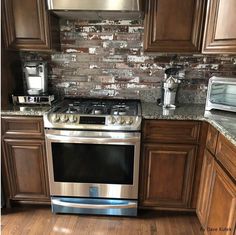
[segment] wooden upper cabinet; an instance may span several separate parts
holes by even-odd
[[[236,9],[236,0],[209,0],[208,3],[206,21],[204,36],[203,45],[203,53],[225,53],[236,54],[236,13],[235,15]]]
[[[59,26],[57,17],[53,15],[50,15],[46,8],[46,1],[42,0],[2,0],[2,32],[3,38],[6,48],[17,50],[48,51],[59,46]]]
[[[144,25],[145,29],[144,48],[146,52],[200,52],[201,46],[203,27],[204,13],[206,0],[202,0],[147,0],[146,3],[145,23]]]

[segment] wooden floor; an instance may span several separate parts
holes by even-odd
[[[166,213],[161,212],[141,211],[137,218],[99,216],[79,215],[56,215],[51,213],[50,208],[45,206],[43,207],[20,207],[9,210],[2,210],[1,225],[1,229],[2,235],[6,235],[10,234],[15,235],[25,235],[30,234],[45,235],[49,234],[80,235],[204,235],[201,231],[199,223],[196,216],[192,214]]]

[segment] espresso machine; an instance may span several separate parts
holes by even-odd
[[[54,100],[54,95],[48,94],[48,79],[47,66],[47,62],[43,61],[28,61],[23,63],[24,87],[24,94],[22,94],[12,95],[13,104],[44,104],[51,105]]]
[[[161,85],[162,92],[161,97],[161,99],[159,99],[159,105],[163,106],[164,109],[173,109],[177,106],[175,104],[176,100],[176,96],[180,80],[174,77],[178,74],[177,73],[182,69],[177,67],[175,68],[172,67],[165,70],[165,77]]]
[[[29,62],[25,62],[23,68],[24,77],[26,84],[26,93],[30,95],[39,95],[47,92],[48,81],[47,78],[47,63],[42,61],[31,61]]]

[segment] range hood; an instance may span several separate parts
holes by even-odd
[[[131,19],[143,19],[143,14],[142,10],[143,10],[142,0],[47,0],[48,9],[53,12],[60,17],[71,19],[70,18],[76,19],[91,20],[105,19],[108,20]]]

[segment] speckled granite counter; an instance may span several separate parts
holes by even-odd
[[[1,116],[35,116],[43,116],[44,113],[50,110],[51,107],[49,106],[16,106],[12,105],[7,108],[3,110],[1,110]]]
[[[209,111],[205,112],[205,105],[191,104],[186,105],[182,105],[174,109],[164,109],[155,103],[148,103],[142,102],[142,114],[143,118],[148,119],[157,119],[180,120],[204,120],[208,122],[214,126],[218,130],[229,140],[236,146],[236,113],[233,113],[221,111]]]
[[[142,114],[143,118],[148,119],[157,119],[180,120],[204,120],[210,123],[224,135],[228,139],[236,146],[236,113],[232,113],[220,111],[209,112],[205,112],[205,105],[191,104],[185,105],[181,105],[175,109],[164,109],[155,103],[148,103],[142,102]],[[8,115],[13,116],[42,116],[45,112],[49,111],[51,107],[47,106],[13,106],[13,105],[8,108],[1,111],[1,115],[4,116]]]

